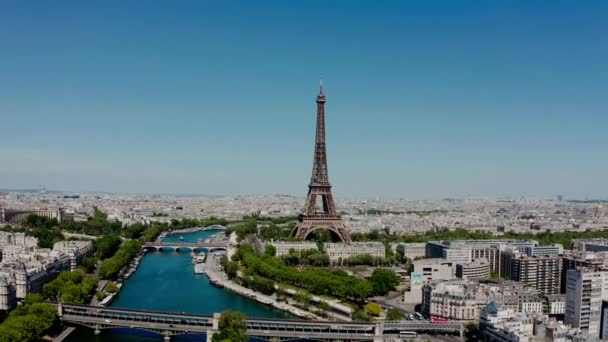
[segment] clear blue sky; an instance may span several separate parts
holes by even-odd
[[[315,100],[319,79],[323,77],[327,96],[329,174],[337,197],[362,197],[423,198],[479,196],[549,196],[608,197],[608,2],[602,1],[254,1],[119,1],[3,1],[0,7],[0,188],[31,188],[41,184],[52,189],[169,193],[242,194],[271,193],[305,194],[311,173],[315,118]]]

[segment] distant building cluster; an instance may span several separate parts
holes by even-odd
[[[608,227],[603,204],[551,199],[517,198],[481,198],[426,200],[390,200],[378,198],[372,200],[350,199],[340,199],[337,204],[349,232],[368,232],[372,230],[382,230],[397,234],[426,232],[430,227],[459,228],[485,231],[497,234],[508,232],[551,231],[584,231],[588,229],[603,229]],[[16,211],[54,211],[62,207],[64,219],[85,220],[93,214],[93,208],[98,208],[107,213],[109,220],[117,219],[126,224],[155,221],[169,222],[173,219],[190,218],[207,218],[212,216],[229,219],[240,219],[245,215],[256,215],[268,217],[297,216],[302,208],[303,198],[286,195],[226,196],[209,196],[147,195],[94,193],[64,193],[40,191],[36,192],[0,192],[0,208],[10,208]]]
[[[549,334],[557,334],[547,341],[581,341],[582,335],[590,338],[583,341],[608,340],[608,239],[574,240],[572,251],[565,251],[562,246],[557,244],[541,246],[535,241],[490,240],[486,241],[431,241],[426,246],[426,259],[412,260],[413,270],[410,276],[410,291],[404,294],[404,302],[421,303],[423,313],[434,320],[451,320],[470,321],[482,316],[484,341],[533,341]],[[398,247],[397,252],[404,253],[404,249]],[[490,280],[492,274],[500,279]],[[547,317],[561,319],[561,323]],[[485,307],[489,303],[493,303],[493,307]]]
[[[82,258],[92,253],[93,247],[91,241],[65,241],[57,242],[52,249],[37,247],[37,238],[28,237],[23,233],[4,232],[0,230],[0,249],[2,253],[2,258],[0,262],[0,310],[7,310],[16,305],[17,300],[23,300],[28,293],[41,291],[43,284],[55,278],[61,271],[73,269]]]
[[[575,342],[585,342],[600,341],[599,338],[590,335],[585,331],[564,323],[537,312],[525,312],[517,311],[495,302],[491,302],[483,308],[479,320],[479,325],[482,341],[491,342]]]
[[[450,280],[437,280],[426,283],[423,287],[422,294],[422,313],[436,320],[455,320],[468,321],[478,319],[482,309],[487,303],[495,301],[516,311],[527,312],[543,312],[544,303],[535,290],[527,287],[520,283],[512,281],[496,282],[486,282],[462,279],[454,279]]]

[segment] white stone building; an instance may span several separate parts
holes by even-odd
[[[444,280],[432,281],[424,285],[422,291],[422,312],[433,319],[448,320],[460,320],[465,321],[477,319],[483,307],[488,303],[494,301],[513,311],[520,312],[543,312],[543,302],[536,290],[525,287],[520,283],[510,281],[494,282],[487,281],[483,282],[463,279],[454,279],[452,280]]]
[[[10,275],[0,274],[0,311],[7,311],[11,309],[15,305],[16,301],[16,289],[14,283],[9,280],[8,276]]]
[[[84,257],[90,256],[93,252],[93,245],[91,241],[67,240],[56,242],[53,246],[53,252],[60,254],[64,254],[68,257],[70,265],[70,270],[72,271],[76,269],[77,265],[81,262]]]
[[[517,312],[507,308],[494,302],[492,302],[483,308],[479,320],[479,326],[481,334],[480,340],[486,342],[594,342],[600,340],[587,334],[579,329],[572,327],[549,317],[538,313],[527,313]]]
[[[337,263],[342,260],[362,255],[369,255],[373,257],[385,258],[385,246],[380,242],[353,242],[349,244],[341,243],[324,243],[323,248],[332,263]]]
[[[272,241],[267,245],[272,245],[276,250],[276,256],[278,257],[289,254],[289,251],[292,250],[297,251],[315,249],[313,250],[318,250],[317,244],[315,242],[307,241]]]

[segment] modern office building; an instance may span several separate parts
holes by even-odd
[[[600,267],[608,268],[608,252],[574,252],[561,255],[561,270],[560,293],[565,294],[566,292],[566,284],[567,272],[572,269],[583,267],[593,268]]]
[[[539,256],[554,255],[558,255],[563,253],[563,246],[560,244],[550,244],[552,245],[532,246],[525,246],[522,251],[528,256]]]
[[[608,252],[608,239],[600,238],[595,239],[577,239],[572,241],[572,246],[573,250],[580,252]]]
[[[510,249],[501,254],[502,271],[501,275],[502,277],[523,283],[536,289],[542,294],[546,295],[560,293],[560,264],[561,260],[559,255],[529,256],[521,253],[519,250]]]
[[[538,246],[538,242],[533,240],[526,241],[514,240],[459,240],[455,241],[431,241],[426,244],[426,256],[430,258],[443,258],[456,263],[468,263],[474,260],[483,259],[487,259],[490,264],[491,270],[501,274],[501,255],[503,250],[510,248],[518,250],[523,252],[526,247],[531,247]]]
[[[478,259],[468,263],[457,263],[455,269],[455,274],[457,278],[466,279],[489,279],[491,272],[491,267],[489,261],[485,259]]]
[[[417,258],[424,257],[426,256],[426,243],[398,243],[396,247],[396,252],[400,254],[404,258],[408,259],[413,260]]]
[[[600,333],[601,317],[602,297],[608,295],[608,273],[599,269],[587,268],[578,268],[567,271],[566,302],[566,309],[564,322],[582,330],[588,333],[590,336],[599,337]]]

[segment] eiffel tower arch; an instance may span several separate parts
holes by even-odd
[[[317,97],[317,117],[315,147],[312,174],[308,192],[303,212],[300,216],[299,221],[292,233],[293,237],[304,239],[314,231],[319,229],[323,229],[331,231],[337,235],[343,242],[350,243],[352,240],[341,217],[338,213],[331,190],[328,174],[325,134],[325,112],[324,108],[326,100],[321,86],[319,95]]]

